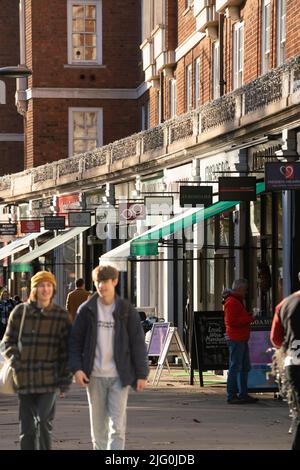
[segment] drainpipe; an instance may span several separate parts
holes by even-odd
[[[224,96],[224,87],[226,83],[224,79],[224,15],[223,13],[219,13],[218,33],[219,39],[219,63],[220,71],[219,84],[220,96]]]
[[[27,109],[26,93],[27,85],[27,77],[16,78],[16,90],[15,101],[18,113],[25,117]],[[20,46],[20,64],[25,66],[26,62],[26,45],[25,22],[25,0],[19,0],[19,24]]]
[[[164,75],[162,70],[160,73],[160,119],[160,123],[163,123],[164,121]]]

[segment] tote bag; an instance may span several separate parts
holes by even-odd
[[[10,359],[5,358],[1,352],[0,354],[0,393],[9,395],[16,393],[13,377],[13,369],[11,365]],[[24,303],[22,317],[20,327],[18,338],[18,350],[21,352],[22,347],[21,340],[22,333],[26,311],[26,307]]]

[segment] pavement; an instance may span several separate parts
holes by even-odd
[[[207,373],[204,377],[204,387],[200,387],[198,381],[193,386],[189,385],[189,375],[179,368],[172,368],[171,371],[164,370],[157,387],[151,385],[155,370],[152,366],[147,389],[143,393],[129,392],[126,450],[276,450],[290,450],[292,437],[288,432],[290,422],[287,404],[275,398],[273,393],[251,394],[260,399],[256,404],[230,405],[226,403],[226,385],[223,377]],[[91,450],[88,407],[85,390],[73,384],[65,399],[58,399],[53,434],[53,450]],[[14,396],[0,396],[0,450],[15,450],[19,448],[18,437],[18,399]]]

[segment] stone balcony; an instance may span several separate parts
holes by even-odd
[[[200,157],[215,149],[224,149],[226,145],[238,144],[255,137],[264,136],[268,131],[279,132],[288,125],[298,122],[300,117],[300,55],[287,63],[240,88],[192,111],[165,122],[159,126],[130,136],[89,152],[14,174],[0,177],[0,198],[6,202],[27,200],[46,195],[84,190],[109,182],[125,181],[134,178],[137,174],[146,175],[170,166],[189,161],[194,157]]]

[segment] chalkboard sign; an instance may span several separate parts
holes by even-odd
[[[206,311],[204,312],[194,312],[194,333],[193,338],[194,360],[194,367],[195,365],[195,359],[199,371],[211,370],[228,369],[228,363],[229,359],[228,354],[228,348],[225,336],[225,332],[224,315],[223,311]]]
[[[158,323],[154,323],[151,332],[151,337],[149,342],[148,351],[148,356],[160,356],[169,330],[170,324],[171,323],[163,322],[156,322]]]

